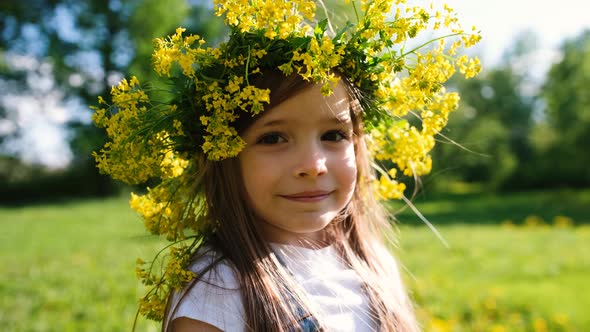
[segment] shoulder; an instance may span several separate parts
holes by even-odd
[[[226,259],[225,259],[217,252],[208,248],[204,248],[193,262],[189,268],[189,269],[197,274],[196,283],[206,283],[212,286],[227,289],[239,289],[240,285],[237,271],[233,264]]]
[[[209,250],[201,253],[190,268],[198,276],[183,289],[174,292],[170,299],[170,313],[169,318],[165,325],[169,326],[173,325],[175,331],[184,331],[177,329],[188,326],[195,328],[192,324],[201,323],[225,331],[244,331],[244,309],[239,278],[236,270],[230,262],[221,258],[217,252]]]

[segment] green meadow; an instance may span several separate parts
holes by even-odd
[[[440,239],[407,208],[399,213],[399,246],[395,251],[401,258],[407,283],[418,306],[418,315],[427,331],[590,331],[590,294],[584,286],[590,279],[590,190],[579,191],[539,192],[508,194],[472,194],[419,197],[414,201],[417,208],[434,224],[444,240]],[[143,291],[135,278],[135,261],[137,257],[149,258],[162,246],[162,241],[145,233],[141,220],[128,208],[125,198],[112,198],[104,200],[76,201],[35,206],[0,208],[0,331],[130,331],[136,312],[136,300]],[[139,318],[137,331],[157,331],[157,324]]]

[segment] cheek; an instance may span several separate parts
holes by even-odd
[[[356,184],[357,178],[357,166],[355,152],[352,145],[346,152],[340,164],[339,178],[343,185],[350,188],[351,192],[353,190]]]
[[[263,161],[258,158],[252,158],[251,155],[246,154],[240,157],[241,170],[245,188],[250,200],[257,199],[260,194],[268,191],[268,186],[272,179],[272,169],[268,168],[271,163]]]
[[[252,167],[250,161],[249,163],[248,157],[243,151],[239,156],[239,160],[241,173],[243,184],[246,190],[246,192],[249,196],[250,190],[250,185],[253,181],[252,177],[256,174],[251,171]]]

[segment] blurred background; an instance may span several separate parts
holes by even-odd
[[[413,198],[414,206],[441,232],[440,240],[410,207],[390,202],[400,223],[400,244],[394,249],[405,265],[408,284],[417,303],[419,316],[426,331],[590,331],[590,293],[581,289],[590,279],[590,32],[589,5],[583,0],[542,1],[524,0],[499,0],[492,2],[453,0],[445,2],[456,10],[465,28],[475,25],[482,31],[483,41],[472,52],[482,60],[483,72],[472,80],[453,79],[448,87],[461,93],[461,105],[443,134],[457,144],[441,140],[433,154],[433,173],[421,179],[422,191]],[[134,278],[135,257],[150,258],[164,242],[147,235],[138,216],[129,211],[126,200],[131,189],[98,173],[90,153],[105,144],[105,134],[91,125],[89,106],[122,78],[134,74],[143,82],[156,76],[149,65],[153,38],[171,34],[179,25],[215,44],[225,32],[221,20],[212,14],[210,1],[186,0],[3,0],[0,4],[0,228],[0,331],[115,331],[131,329],[141,288]],[[345,7],[333,1],[325,1],[338,18]],[[139,319],[138,330],[156,330],[156,324]]]

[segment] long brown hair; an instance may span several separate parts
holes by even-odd
[[[207,204],[207,216],[210,222],[216,223],[216,231],[207,244],[235,269],[243,302],[247,329],[251,331],[300,331],[298,321],[303,318],[298,308],[303,308],[303,316],[311,314],[302,291],[293,279],[282,267],[257,228],[254,213],[248,204],[238,159],[231,158],[216,162],[203,160],[202,178]],[[373,176],[370,165],[370,156],[364,143],[360,102],[361,94],[345,77],[341,77],[349,93],[355,138],[354,142],[357,166],[357,183],[352,200],[344,210],[326,229],[328,236],[349,266],[357,272],[364,283],[371,307],[371,312],[381,331],[411,332],[418,331],[411,304],[402,285],[396,263],[385,247],[391,233],[391,227],[384,211],[374,199],[369,184]],[[286,77],[277,71],[265,71],[250,82],[258,87],[271,89],[269,109],[277,105],[311,85],[297,74]],[[257,119],[244,114],[235,125],[240,134]],[[164,320],[164,326],[175,310],[169,303]],[[185,287],[183,295],[199,281],[198,277]],[[214,270],[218,260],[205,270]]]

